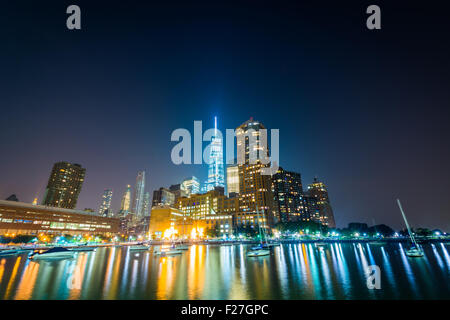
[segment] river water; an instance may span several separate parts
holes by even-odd
[[[426,256],[419,258],[410,258],[405,255],[405,244],[397,243],[379,244],[357,243],[331,243],[321,249],[310,243],[293,243],[274,247],[270,256],[260,257],[246,257],[248,245],[223,246],[217,245],[193,245],[181,255],[162,258],[153,254],[153,249],[145,252],[130,252],[129,247],[102,247],[93,252],[78,252],[74,259],[30,261],[26,254],[16,256],[0,258],[0,299],[289,299],[450,299],[450,268],[449,243],[438,243],[422,245]],[[369,289],[367,285],[367,266],[378,265],[380,272],[380,289]]]

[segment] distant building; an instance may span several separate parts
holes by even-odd
[[[228,198],[223,193],[223,188],[218,187],[215,189],[203,194],[196,194],[189,197],[179,198],[175,205],[184,215],[185,219],[192,219],[195,226],[204,230],[205,232],[210,229],[217,228],[220,234],[228,236],[232,234],[233,226],[233,217],[239,209],[239,198]]]
[[[129,185],[128,184],[125,192],[122,198],[119,213],[120,216],[127,216],[129,213],[131,209],[131,186]]]
[[[175,194],[168,189],[164,188],[160,188],[160,189],[154,191],[153,194],[152,206],[158,206],[165,205],[172,206],[175,202]]]
[[[187,195],[188,196],[192,194],[196,194],[200,193],[200,181],[194,176],[184,179],[180,186],[181,190],[185,191]]]
[[[284,170],[283,168],[279,167],[277,173],[272,176],[272,188],[274,196],[275,205],[278,206],[279,218],[280,222],[287,222],[303,220],[306,218],[301,214],[304,213],[302,197],[303,191],[301,177],[300,173],[293,172]]]
[[[204,191],[206,192],[214,189],[215,186],[225,187],[224,171],[223,150],[223,144],[222,142],[223,138],[218,134],[217,127],[217,116],[214,119],[215,128],[214,126],[214,134],[211,139],[209,159],[208,160],[208,177],[205,183],[204,187]]]
[[[12,201],[0,201],[0,235],[10,234],[21,235],[56,234],[84,235],[86,234],[112,236],[119,232],[119,219],[102,217],[95,215],[90,212],[61,208],[52,207]]]
[[[102,196],[101,202],[98,213],[102,216],[108,216],[108,214],[110,211],[111,203],[112,199],[113,191],[112,189],[105,189]]]
[[[66,162],[59,162],[54,164],[47,186],[42,204],[48,206],[72,209],[76,207],[77,202],[84,179],[86,170],[78,164],[73,164]]]
[[[308,185],[308,192],[311,196],[315,197],[317,201],[317,205],[320,212],[320,217],[321,223],[326,225],[331,228],[335,228],[336,227],[332,208],[330,202],[327,189],[324,183],[317,180],[317,178],[314,178],[314,182]]]
[[[139,171],[136,180],[136,185],[134,190],[132,208],[132,212],[138,217],[142,217],[144,216],[143,211],[144,198],[145,188],[145,171]]]
[[[228,165],[227,168],[227,179],[226,177],[227,183],[227,192],[229,196],[232,194],[239,194],[239,168],[237,164],[233,164],[235,165]]]
[[[150,215],[150,194],[149,192],[145,192],[144,196],[143,209],[142,208],[143,213],[143,217],[146,217]]]
[[[175,201],[179,198],[183,197],[187,197],[188,195],[186,191],[181,188],[181,184],[174,184],[176,185],[171,185],[169,188],[170,192],[174,194],[175,196]]]

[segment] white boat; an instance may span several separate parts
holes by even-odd
[[[323,247],[327,245],[327,243],[323,242],[316,242],[315,245],[317,247]]]
[[[175,250],[189,250],[189,246],[187,245],[179,245],[175,247]]]
[[[182,253],[182,251],[181,250],[173,249],[168,249],[170,250],[155,251],[154,253],[157,255],[164,256],[177,255]]]
[[[59,258],[57,259],[64,258],[73,258],[75,254],[75,252],[74,252],[62,247],[56,247],[51,249],[50,249],[43,252],[36,252],[32,254],[29,258],[33,260],[50,259],[54,259]]]
[[[150,249],[150,246],[144,245],[136,245],[134,246],[130,246],[130,251],[146,251]]]
[[[406,225],[412,244],[411,248],[408,250],[406,250],[406,255],[409,257],[421,257],[425,256],[423,251],[418,245],[416,241],[412,232],[411,231],[405,215],[404,213],[399,199],[397,199],[397,202],[402,215]]]
[[[270,254],[270,250],[266,249],[268,248],[268,244],[266,238],[265,231],[263,231],[264,237],[264,243],[262,239],[263,237],[261,233],[261,228],[259,223],[258,222],[258,226],[260,238],[260,243],[257,247],[252,247],[250,251],[247,252],[247,256],[250,257],[254,257],[265,256]],[[256,207],[258,221],[260,221],[258,208]]]
[[[97,249],[94,247],[86,247],[82,246],[84,247],[78,247],[70,248],[71,251],[82,252],[87,252],[94,251]]]
[[[256,257],[270,255],[270,250],[264,249],[260,249],[258,250],[252,250],[247,253],[247,256],[252,257]]]
[[[23,251],[19,249],[6,249],[8,250],[4,250],[0,251],[0,257],[5,256],[15,255],[18,254],[23,253]]]

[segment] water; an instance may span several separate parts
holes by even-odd
[[[14,257],[0,258],[0,299],[450,299],[450,267],[449,244],[438,243],[424,245],[425,258],[408,258],[401,243],[381,245],[362,243],[327,244],[324,249],[318,249],[312,244],[286,244],[273,248],[270,257],[246,257],[247,245],[223,246],[193,245],[181,255],[163,258],[154,255],[151,250],[147,252],[130,252],[128,247],[99,248],[94,252],[77,253],[75,258],[49,261],[29,261],[26,254]],[[367,289],[366,266],[375,264],[381,268],[381,289]]]

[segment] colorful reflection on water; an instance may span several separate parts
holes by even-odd
[[[408,258],[405,253],[405,246],[399,243],[381,244],[355,243],[332,243],[320,248],[307,242],[273,247],[271,256],[259,257],[246,257],[247,245],[224,246],[212,245],[193,245],[181,255],[162,258],[153,254],[153,248],[145,252],[134,252],[125,247],[98,248],[95,252],[78,252],[74,259],[30,261],[25,255],[0,258],[0,299],[231,299],[450,299],[450,257],[448,251],[448,244],[440,243],[424,245],[425,258]],[[366,267],[370,265],[378,265],[381,270],[381,289],[367,289]]]

